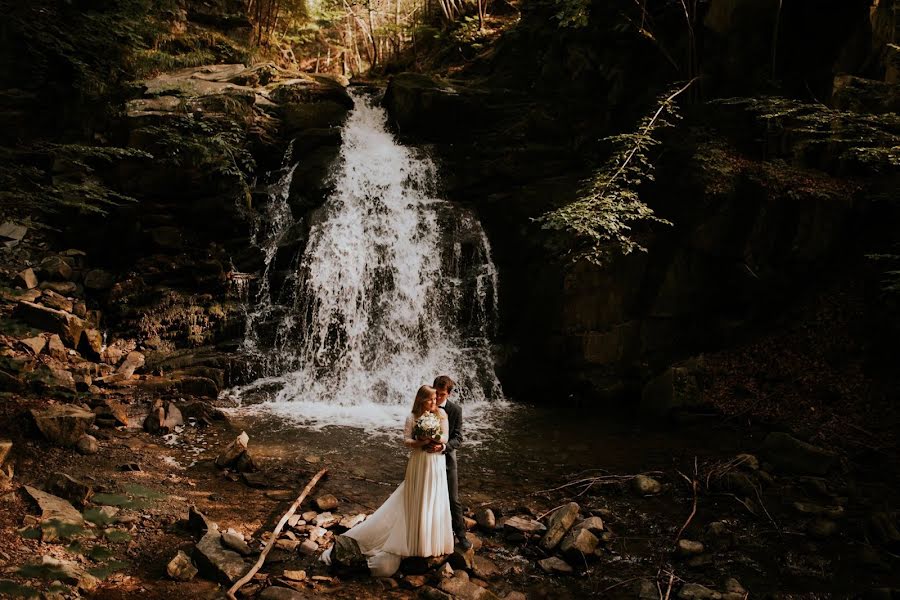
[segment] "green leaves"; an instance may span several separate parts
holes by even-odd
[[[626,255],[636,251],[647,251],[631,235],[633,224],[647,222],[671,225],[669,221],[656,216],[653,210],[641,200],[637,190],[641,184],[653,180],[654,167],[649,151],[661,142],[653,137],[659,129],[674,126],[679,118],[675,99],[690,87],[694,80],[679,89],[677,88],[661,98],[656,111],[644,118],[636,131],[606,138],[615,146],[615,151],[606,164],[584,183],[576,201],[543,215],[537,219],[544,229],[567,232],[575,237],[574,247],[570,250],[573,260],[585,260],[598,265],[605,264],[614,253]]]

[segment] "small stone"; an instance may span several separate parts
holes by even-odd
[[[173,579],[179,581],[190,581],[199,572],[190,559],[183,551],[179,550],[177,555],[167,564],[167,574]]]
[[[105,271],[97,269],[86,272],[83,282],[86,289],[97,291],[102,291],[111,288],[115,282],[113,276],[109,273]]]
[[[482,540],[476,535],[470,532],[466,532],[466,539],[472,544],[472,548],[477,552],[482,548],[483,544]]]
[[[592,516],[578,523],[574,527],[574,529],[586,529],[599,538],[604,532],[605,527],[603,521],[600,517]]]
[[[73,313],[74,304],[72,300],[51,290],[43,290],[40,302],[44,305],[54,309],[66,312]]]
[[[233,583],[239,579],[251,568],[238,553],[227,549],[222,545],[220,532],[216,530],[208,530],[195,547],[194,557],[197,561],[197,568],[207,576],[224,583]]]
[[[294,528],[298,527],[299,525],[303,525],[306,523],[302,521],[301,516],[295,514],[290,517],[287,522],[287,526]]]
[[[302,570],[285,570],[282,575],[286,579],[293,581],[305,581],[307,577],[306,571]]]
[[[659,494],[662,490],[662,484],[654,478],[643,475],[637,475],[632,481],[632,487],[637,494],[645,496]]]
[[[47,339],[42,336],[37,336],[20,340],[18,342],[31,353],[36,356],[41,354],[47,344]]]
[[[331,494],[324,494],[317,497],[315,501],[316,505],[320,511],[331,511],[337,508],[339,503],[337,498]]]
[[[252,554],[252,550],[243,537],[233,530],[230,529],[222,533],[222,542],[224,546],[233,550],[245,556]]]
[[[58,472],[50,475],[47,481],[46,488],[47,492],[67,500],[76,506],[83,507],[89,502],[94,493],[91,486],[64,473]]]
[[[475,551],[473,546],[465,550],[456,545],[453,552],[448,559],[449,564],[456,570],[462,569],[471,570],[474,565]]]
[[[546,528],[543,524],[527,515],[520,515],[511,517],[502,521],[503,525],[506,529],[513,530],[523,534],[534,534],[546,532]]]
[[[71,265],[62,258],[58,256],[50,256],[43,259],[40,264],[40,271],[46,277],[55,281],[67,281],[72,278],[73,272]]]
[[[570,574],[574,572],[573,568],[568,563],[557,557],[548,557],[538,562],[539,566],[546,572],[552,574]]]
[[[500,574],[500,570],[495,563],[485,557],[478,555],[474,556],[472,573],[482,579],[492,579],[496,577]]]
[[[27,268],[16,274],[16,282],[28,290],[36,288],[38,285],[38,280],[32,268]]]
[[[285,539],[278,539],[275,543],[275,547],[289,552],[293,552],[297,550],[300,546],[301,542],[297,540]]]
[[[100,448],[98,440],[95,437],[88,434],[83,434],[76,443],[76,448],[79,453],[83,455],[90,455],[98,453]]]
[[[103,336],[97,329],[87,328],[82,331],[77,350],[86,358],[93,361],[100,361],[103,348]]]
[[[318,552],[319,548],[317,543],[311,540],[306,540],[301,543],[299,547],[299,551],[303,554],[308,555],[314,554]]]
[[[270,586],[265,589],[258,597],[263,600],[307,600],[308,596],[305,594],[290,588],[278,586]]]
[[[496,520],[493,511],[489,508],[482,508],[476,511],[475,518],[478,526],[487,531],[493,531],[496,527]]]
[[[678,598],[685,600],[721,600],[721,594],[702,585],[693,583],[685,583],[682,587],[678,594]]]
[[[588,557],[592,556],[600,541],[588,529],[578,529],[570,531],[562,541],[560,545],[560,551],[566,558],[570,562],[574,564],[583,565]]]
[[[466,516],[463,517],[463,518],[466,530],[470,530],[474,529],[477,525],[477,521],[473,519]]]
[[[731,593],[746,594],[747,591],[738,580],[732,577],[733,578],[727,578],[724,583],[724,587],[725,591]]]
[[[59,445],[71,447],[76,445],[95,418],[94,413],[73,405],[54,405],[42,410],[32,409],[31,414],[39,430],[48,440]]]
[[[53,334],[49,339],[47,350],[51,357],[64,362],[68,359],[68,352],[59,335]]]
[[[445,562],[438,568],[435,574],[439,578],[448,578],[453,576],[454,572],[453,568],[449,563]]]
[[[317,515],[312,521],[316,526],[327,528],[331,527],[335,525],[339,522],[339,519],[329,512],[324,512]]]
[[[308,523],[313,521],[317,515],[318,513],[315,511],[307,511],[303,513],[302,514],[302,519]]]
[[[216,457],[215,465],[221,468],[226,468],[234,466],[241,454],[247,451],[249,441],[249,437],[247,433],[243,431]]]
[[[679,539],[676,548],[676,554],[683,557],[687,557],[699,555],[704,552],[704,546],[701,542],[685,539]]]
[[[426,584],[427,580],[424,575],[409,575],[404,577],[403,582],[404,586],[413,589],[417,589],[422,587]]]
[[[341,518],[338,526],[348,529],[350,529],[363,522],[367,517],[364,513],[353,515],[347,515]]]

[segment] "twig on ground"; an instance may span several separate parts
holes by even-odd
[[[567,488],[582,485],[586,485],[588,488],[596,484],[601,485],[612,485],[627,481],[634,479],[638,475],[604,475],[602,476],[590,477],[574,480],[557,487],[533,492],[529,495],[537,495],[561,490]],[[660,471],[651,471],[653,472],[640,473],[646,475],[658,475],[663,473]]]
[[[694,474],[692,479],[688,477],[679,471],[678,472],[689,484],[691,487],[693,495],[692,511],[683,525],[675,537],[673,543],[677,543],[678,539],[680,539],[681,535],[689,525],[696,514],[698,499],[698,489],[699,485],[698,476],[697,458],[695,455],[694,464]]]
[[[265,561],[266,557],[275,544],[281,531],[289,519],[296,511],[305,498],[323,476],[327,473],[328,469],[324,467],[313,477],[301,493],[281,519],[273,531],[272,535],[254,566],[239,580],[228,590],[226,594],[229,600],[236,600],[235,593],[244,585],[252,579],[256,572],[261,568]]]

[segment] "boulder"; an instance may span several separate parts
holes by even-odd
[[[662,484],[654,478],[644,475],[637,475],[632,481],[632,489],[638,494],[643,496],[659,494],[662,490]]]
[[[683,557],[687,557],[699,555],[703,553],[705,549],[703,544],[701,542],[685,539],[678,539],[676,546],[676,554]]]
[[[184,422],[181,413],[175,404],[170,401],[165,403],[161,400],[157,399],[144,421],[143,426],[144,430],[152,434],[156,434],[160,433],[165,434],[172,432],[177,427],[183,426]]]
[[[238,553],[225,548],[222,544],[221,534],[216,530],[208,530],[195,547],[194,556],[198,569],[205,576],[226,584],[232,584],[249,571],[250,567]]]
[[[19,339],[19,344],[32,354],[36,356],[40,355],[46,346],[47,344],[47,339],[43,336],[37,336],[20,340]]]
[[[366,556],[362,553],[356,540],[347,536],[340,535],[336,536],[334,545],[331,556],[334,565],[348,569],[355,570],[364,570],[368,568]]]
[[[50,256],[43,259],[40,264],[39,270],[45,278],[55,281],[68,281],[72,278],[73,272],[71,265],[60,256]]]
[[[109,423],[113,426],[127,426],[129,422],[127,412],[124,405],[112,398],[102,398],[97,401],[93,407],[93,411],[97,416],[97,422]]]
[[[136,370],[144,366],[145,362],[145,358],[143,354],[137,351],[133,351],[128,353],[124,361],[119,366],[116,371],[116,375],[126,380],[131,378]]]
[[[177,581],[189,581],[197,575],[198,570],[194,565],[191,560],[183,551],[179,550],[177,555],[167,564],[167,573],[169,577]]]
[[[99,330],[91,328],[83,330],[81,334],[77,349],[84,357],[92,361],[99,362],[103,351],[103,336]]]
[[[547,551],[552,551],[560,542],[572,526],[577,518],[580,508],[578,504],[574,502],[570,502],[552,513],[549,518],[547,530],[540,542],[540,546]]]
[[[14,311],[14,316],[34,327],[57,334],[67,346],[75,348],[84,327],[84,321],[78,317],[69,313],[30,302],[24,301],[18,303]]]
[[[28,290],[36,288],[38,285],[38,280],[32,268],[28,268],[17,273],[15,281],[16,283],[21,285]]]
[[[42,513],[40,518],[42,535],[41,539],[45,542],[54,542],[84,535],[84,520],[80,512],[66,500],[48,493],[26,485],[25,490],[37,503]]]
[[[339,503],[337,498],[331,494],[322,494],[315,499],[315,503],[319,511],[331,511],[337,508]]]
[[[34,565],[34,570],[43,573],[45,578],[55,580],[66,584],[75,586],[80,590],[87,593],[95,591],[99,586],[100,580],[86,571],[82,566],[75,562],[64,560],[54,558],[48,555],[44,555],[38,565]]]
[[[74,304],[72,300],[53,291],[48,289],[43,291],[40,301],[41,304],[48,307],[66,312],[73,312]]]
[[[94,291],[104,291],[112,287],[115,282],[113,276],[109,273],[103,270],[95,269],[87,272],[84,277],[83,283],[86,289]]]
[[[48,440],[59,445],[71,447],[76,445],[81,437],[93,422],[95,417],[94,413],[79,407],[70,405],[54,405],[44,409],[32,409],[30,412],[39,430]]]
[[[565,558],[572,564],[584,565],[586,559],[592,555],[596,549],[599,542],[598,538],[587,529],[574,529],[565,536],[560,544],[560,551]]]
[[[487,531],[493,531],[496,527],[496,519],[493,511],[489,508],[482,508],[477,510],[475,515],[478,526]]]
[[[837,465],[837,455],[831,452],[799,440],[785,433],[774,432],[767,435],[762,444],[761,453],[764,458],[783,471],[791,473],[823,475]]]
[[[50,336],[47,346],[47,351],[50,356],[60,361],[66,361],[68,358],[68,352],[59,335],[54,334]]]
[[[721,600],[722,596],[721,594],[702,585],[694,583],[685,583],[680,590],[677,597],[683,600]]]
[[[675,409],[699,406],[702,402],[702,395],[696,374],[692,369],[681,367],[671,367],[645,385],[642,392],[640,406],[643,413],[655,416],[662,416]]]
[[[504,520],[502,522],[504,528],[510,530],[521,533],[526,535],[542,533],[546,531],[546,526],[529,516],[525,515],[517,515]]]
[[[98,453],[100,448],[98,440],[95,437],[88,434],[83,434],[76,443],[76,448],[79,453],[83,455],[92,455]]]
[[[573,568],[566,562],[558,557],[553,556],[537,561],[541,569],[550,574],[570,574],[574,572]]]
[[[55,495],[68,501],[74,505],[80,507],[84,507],[90,500],[94,493],[91,486],[70,476],[65,473],[58,472],[51,474],[47,482],[46,487],[47,492]]]

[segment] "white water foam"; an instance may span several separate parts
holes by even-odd
[[[483,430],[506,403],[494,371],[490,339],[497,322],[497,277],[484,231],[473,215],[436,197],[437,168],[428,157],[399,144],[387,129],[385,111],[365,97],[355,95],[355,106],[344,127],[340,156],[331,174],[334,191],[313,217],[305,252],[282,290],[273,295],[267,278],[282,233],[293,225],[287,200],[292,168],[270,189],[267,238],[256,240],[267,261],[253,306],[249,308],[245,352],[259,359],[261,378],[223,394],[244,410],[270,412],[316,429],[328,425],[345,425],[394,433],[409,411],[417,388],[443,373],[457,381],[457,398],[465,407],[467,430]],[[265,321],[278,320],[272,333],[264,340]]]

